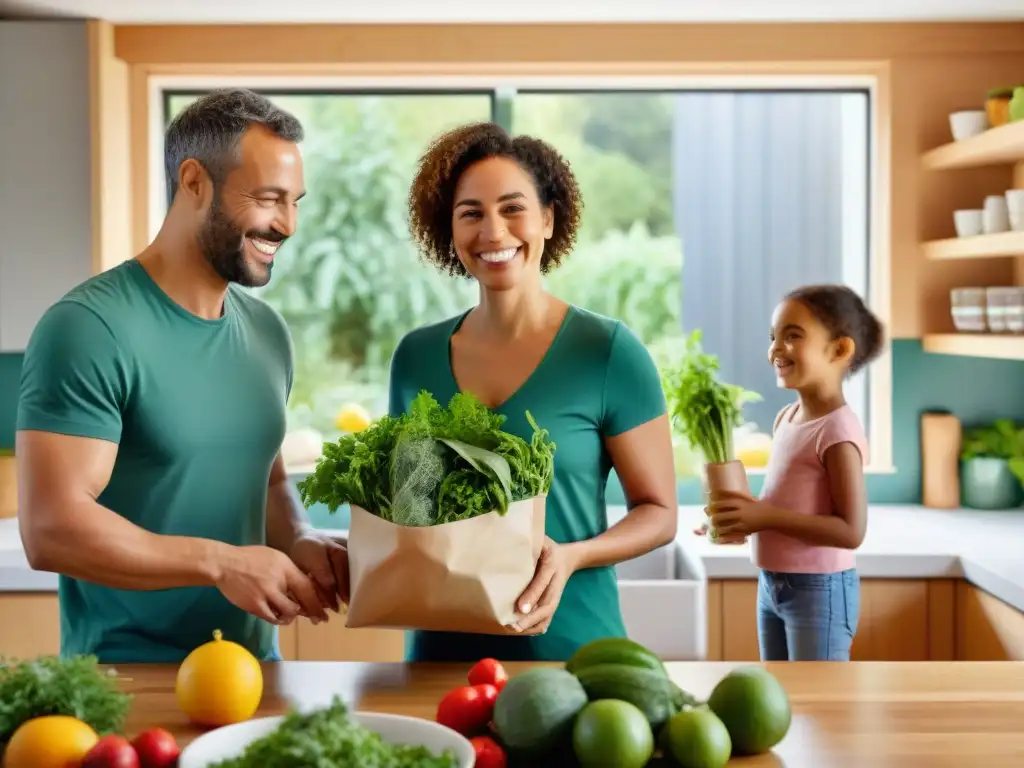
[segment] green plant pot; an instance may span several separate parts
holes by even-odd
[[[1024,492],[1020,483],[1010,470],[1006,459],[981,457],[964,460],[961,465],[961,478],[962,502],[966,507],[978,509],[1007,509],[1019,507],[1024,499]]]

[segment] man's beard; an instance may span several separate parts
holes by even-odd
[[[199,246],[205,258],[221,278],[230,283],[236,283],[245,287],[262,287],[270,281],[273,263],[261,263],[262,273],[253,268],[245,252],[246,238],[253,237],[275,243],[285,240],[285,236],[275,231],[260,232],[256,231],[243,232],[222,210],[219,199],[215,199],[198,237]]]

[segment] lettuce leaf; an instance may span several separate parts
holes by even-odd
[[[534,431],[529,442],[502,429],[505,417],[490,410],[472,395],[458,392],[443,408],[428,391],[421,391],[412,402],[407,413],[397,417],[384,416],[362,432],[345,436],[324,446],[324,454],[312,474],[297,484],[305,507],[322,502],[333,514],[342,504],[354,504],[400,525],[442,524],[496,511],[504,515],[511,503],[549,492],[553,478],[555,446],[546,430],[541,429],[528,411],[526,416]]]

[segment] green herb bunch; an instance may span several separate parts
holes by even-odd
[[[132,696],[118,690],[114,674],[101,671],[94,656],[77,656],[66,659],[54,656],[43,656],[34,660],[15,662],[0,661],[0,754],[18,727],[30,719],[47,715],[65,715],[77,718],[88,724],[101,735],[119,732],[126,718]]]
[[[347,706],[335,696],[330,705],[307,713],[289,712],[275,730],[249,745],[241,756],[217,762],[210,768],[320,768],[326,766],[334,768],[454,768],[458,765],[455,754],[450,749],[437,756],[423,746],[395,745],[385,742],[377,733],[359,725],[349,717]]]
[[[527,411],[526,415],[534,434],[529,442],[502,429],[505,419],[465,392],[456,394],[445,409],[428,392],[423,391],[414,399],[407,414],[396,417],[386,415],[364,430],[324,445],[324,452],[313,473],[297,484],[305,506],[322,503],[333,513],[343,504],[353,504],[396,524],[418,526],[440,524],[466,519],[494,511],[504,514],[511,503],[549,492],[553,478],[555,445]]]
[[[703,351],[701,344],[701,333],[699,329],[692,332],[682,347],[680,359],[663,366],[661,376],[670,416],[674,426],[703,457],[706,463],[715,464],[735,460],[733,430],[742,425],[742,408],[745,403],[759,400],[760,396],[741,387],[721,382],[718,377],[719,365],[717,357]]]
[[[1023,486],[1024,484],[1024,428],[1017,425],[1014,421],[1007,419],[995,420],[991,425],[976,427],[965,432],[961,449],[961,460],[967,460],[984,457],[1005,459],[1009,469]]]

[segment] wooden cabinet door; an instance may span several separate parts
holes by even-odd
[[[331,614],[328,622],[315,625],[307,619],[300,619],[295,622],[297,637],[296,658],[302,661],[354,661],[377,662],[400,662],[404,660],[404,632],[397,630],[364,628],[351,629],[344,626],[344,615]]]
[[[933,646],[938,649],[935,653],[952,655],[951,636],[953,622],[952,589],[948,580],[937,580],[932,587],[936,592],[936,600],[931,600],[929,580],[865,579],[861,581],[861,606],[859,624],[851,652],[851,660],[894,661],[927,660],[933,657]],[[721,659],[728,661],[759,661],[756,613],[757,585],[756,580],[720,580],[709,587],[709,604],[720,594],[721,607],[709,605],[709,623],[715,620],[716,608],[720,616],[721,627],[720,634]],[[709,632],[709,655],[714,658],[714,627]],[[932,602],[938,603],[936,610],[929,610]]]
[[[957,660],[970,661],[1024,661],[1024,614],[993,596],[961,580],[957,586],[957,625],[956,634]]]
[[[760,657],[758,642],[756,611],[758,581],[746,580],[722,580],[721,585],[721,635],[722,661],[758,661]]]
[[[56,593],[0,593],[0,657],[15,660],[24,660],[43,655],[57,655],[60,649],[60,626],[58,601]]]
[[[929,659],[928,582],[924,580],[871,579],[861,582],[861,603],[859,623],[851,652],[851,661],[920,661]]]

